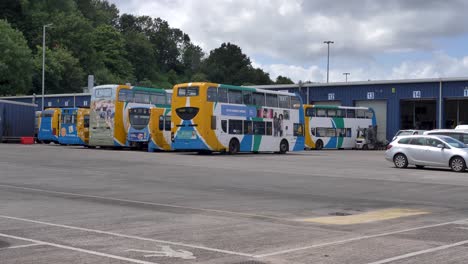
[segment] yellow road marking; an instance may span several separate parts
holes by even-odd
[[[300,219],[300,221],[334,225],[346,225],[367,223],[386,220],[418,215],[428,214],[431,212],[425,211],[412,209],[396,208],[390,208],[392,209],[387,209],[372,211],[354,215],[340,216],[319,217],[313,218]]]

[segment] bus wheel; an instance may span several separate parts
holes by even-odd
[[[231,139],[229,143],[229,154],[234,155],[232,154],[236,154],[238,153],[240,149],[240,145],[238,140],[234,138],[235,139]]]
[[[52,141],[45,140],[41,142],[44,144],[50,144],[51,142]]]
[[[279,153],[281,154],[285,154],[289,149],[289,145],[287,141],[288,140],[283,139],[280,144],[280,148],[279,146],[280,150]]]
[[[317,150],[321,150],[323,147],[323,141],[322,140],[318,140],[316,143],[315,148]]]

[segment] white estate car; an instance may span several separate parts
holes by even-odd
[[[395,141],[394,141],[387,146],[387,150],[384,157],[389,161],[393,162],[397,168],[405,168],[409,165],[414,165],[418,168],[423,168],[424,166],[441,167],[448,167],[457,172],[465,171],[468,158],[468,147],[463,143],[451,137],[445,136],[417,135],[413,136],[404,136]]]

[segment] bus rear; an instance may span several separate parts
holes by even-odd
[[[151,109],[150,120],[150,139],[148,147],[148,151],[151,152],[160,151],[158,150],[167,151],[172,150],[171,133],[171,109],[168,105],[166,108],[159,107],[155,107]]]
[[[61,110],[58,108],[50,108],[42,111],[41,117],[40,128],[38,134],[38,140],[43,143],[48,144],[52,142],[58,143],[58,139],[60,126],[60,114]]]

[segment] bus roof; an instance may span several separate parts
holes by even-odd
[[[327,109],[346,109],[363,110],[368,110],[372,108],[368,107],[362,107],[344,106],[326,105],[316,105],[304,104],[304,107],[320,108]]]
[[[191,83],[186,83],[176,84],[175,86],[179,87],[188,86],[198,86],[207,85],[217,87],[230,89],[247,91],[258,92],[273,94],[280,94],[292,96],[297,96],[295,95],[297,94],[283,91],[278,91],[261,89],[257,88],[242,86],[238,86],[225,84],[221,84],[206,82],[195,82]]]
[[[133,86],[132,89],[137,91],[141,91],[154,92],[165,93],[166,91],[165,89],[161,88],[144,87],[138,86]]]

